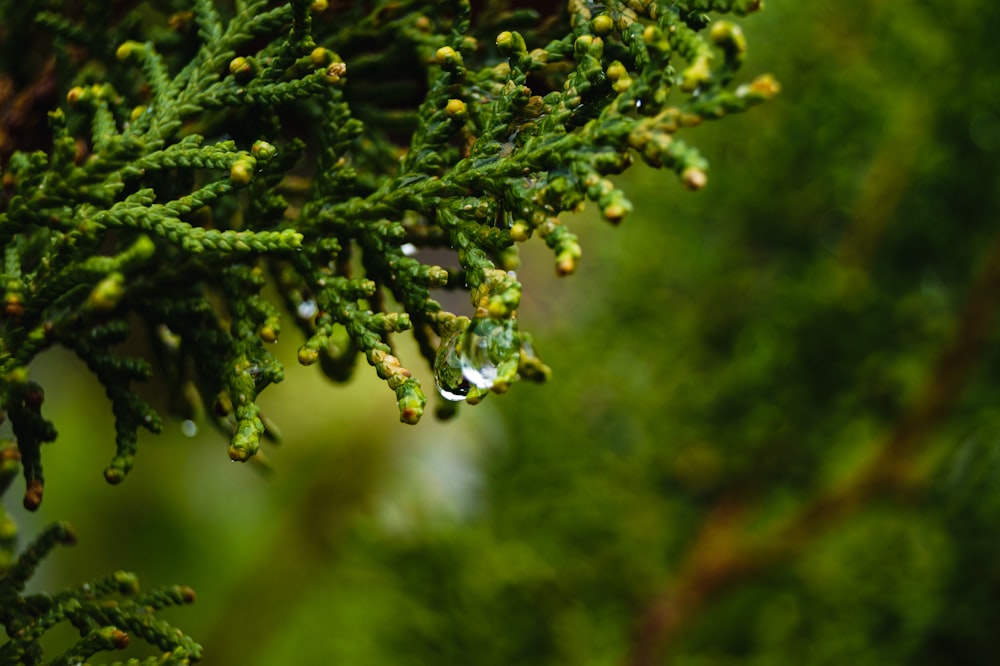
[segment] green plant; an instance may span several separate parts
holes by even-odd
[[[57,434],[42,412],[44,389],[31,379],[30,364],[43,351],[61,345],[81,358],[106,389],[116,421],[116,452],[104,473],[109,483],[121,482],[133,465],[139,429],[160,430],[161,418],[131,386],[154,375],[166,382],[182,417],[197,416],[207,400],[233,460],[251,460],[270,431],[255,401],[261,390],[283,378],[283,369],[267,348],[290,320],[304,338],[297,359],[345,382],[362,355],[395,394],[402,423],[417,423],[425,409],[425,391],[393,352],[392,335],[411,330],[444,398],[437,412],[448,417],[460,400],[473,404],[521,379],[542,381],[550,374],[518,326],[517,244],[537,234],[553,250],[558,274],[572,274],[582,253],[576,238],[557,216],[594,201],[609,222],[620,223],[632,205],[608,177],[625,171],[634,159],[674,171],[689,190],[705,186],[707,165],[697,151],[676,137],[680,130],[739,111],[774,96],[778,85],[768,76],[736,84],[747,46],[739,26],[708,14],[757,11],[761,0],[627,1],[601,5],[573,0],[549,16],[495,2],[475,9],[467,1],[354,3],[237,1],[232,6],[197,0],[187,9],[171,3],[47,5],[40,14],[6,1],[1,72],[13,90],[6,101],[50,120],[0,132],[3,179],[0,237],[3,253],[0,335],[0,404],[14,434],[3,450],[5,490],[19,461],[26,481],[24,505],[36,509],[44,494],[41,447]],[[135,585],[121,576],[52,597],[23,597],[23,583],[37,559],[71,532],[52,527],[15,562],[12,521],[4,513],[3,618],[10,641],[0,652],[6,663],[42,661],[36,637],[54,623],[68,618],[85,638],[61,659],[66,663],[121,644],[111,625],[136,633],[165,650],[167,662],[198,659],[198,647],[165,625],[144,625],[146,609],[191,600],[175,588],[118,604],[113,615],[97,599],[109,591],[130,592]],[[468,290],[471,303],[466,316],[445,311],[434,296],[437,289]],[[423,251],[449,249],[449,266],[424,261]],[[118,349],[139,339],[150,357]],[[22,52],[51,53],[42,59],[17,57]]]

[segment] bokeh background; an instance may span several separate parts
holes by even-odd
[[[122,487],[108,488],[100,475],[114,439],[110,411],[100,388],[73,357],[50,353],[37,369],[61,438],[46,451],[47,498],[38,515],[16,514],[25,535],[58,518],[75,524],[81,543],[48,558],[33,586],[52,591],[118,568],[137,572],[145,586],[184,582],[199,592],[197,604],[165,614],[206,646],[205,664],[485,665],[994,664],[1000,651],[1000,352],[994,319],[1000,293],[1000,4],[983,0],[930,0],[920,3],[768,0],[766,11],[741,20],[750,44],[746,77],[771,71],[784,90],[767,106],[690,131],[711,162],[710,185],[698,195],[682,191],[672,175],[637,169],[620,180],[637,210],[616,230],[589,213],[565,220],[581,235],[585,254],[577,276],[556,280],[550,255],[536,240],[524,253],[525,304],[518,317],[555,373],[549,386],[519,385],[446,423],[398,424],[392,394],[367,371],[347,387],[330,385],[294,361],[294,335],[279,344],[288,379],[264,393],[262,406],[283,431],[284,445],[267,450],[271,471],[229,463],[221,436],[204,427],[191,438],[174,422],[164,436],[144,438],[136,468]]]

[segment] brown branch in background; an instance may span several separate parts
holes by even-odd
[[[13,70],[0,73],[0,166],[4,166],[15,151],[49,150],[51,137],[47,113],[59,105],[59,76],[56,57],[50,56],[43,61],[41,57],[28,59],[28,64],[19,66],[17,74]],[[67,43],[62,45],[71,62],[77,67],[93,56],[83,44]],[[139,0],[115,0],[112,4],[111,25],[115,26],[138,4]],[[51,53],[53,34],[43,31],[34,42],[23,46],[24,50],[34,53]],[[81,20],[85,3],[64,3],[63,12],[69,20]],[[0,25],[0,47],[8,48],[11,34],[24,26]]]
[[[652,599],[640,615],[634,634],[632,649],[626,661],[626,666],[650,666],[659,662],[662,652],[694,613],[719,591],[737,580],[750,576],[757,562],[739,550],[746,547],[739,542],[740,527],[746,516],[746,505],[727,497],[708,512],[701,529],[679,569],[674,582]]]
[[[848,481],[817,496],[783,524],[757,539],[748,540],[746,525],[752,521],[754,511],[742,503],[726,497],[710,511],[671,584],[652,599],[640,613],[626,666],[648,666],[665,663],[665,654],[682,630],[707,603],[734,585],[762,571],[792,559],[834,527],[842,523],[875,494],[901,488],[913,457],[935,429],[942,423],[976,368],[976,361],[985,348],[994,329],[1000,298],[1000,235],[987,253],[985,263],[971,287],[952,339],[942,351],[910,409],[883,441],[876,455]]]
[[[13,79],[7,75],[0,75],[0,164],[5,164],[14,151],[40,148],[46,145],[48,130],[47,111],[55,106],[55,99],[57,83],[55,58],[51,57],[45,63],[35,80],[25,88],[17,90]]]

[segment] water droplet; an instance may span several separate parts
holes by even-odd
[[[311,299],[299,303],[297,307],[297,316],[302,319],[309,319],[317,313],[318,309],[316,302]]]
[[[491,389],[499,379],[512,382],[517,370],[520,349],[520,345],[515,318],[499,319],[488,317],[476,317],[470,324],[461,342],[459,351],[462,375],[473,385],[481,389]]]
[[[464,331],[455,331],[441,341],[435,361],[434,368],[434,374],[435,384],[439,392],[445,399],[453,401],[463,401],[473,386],[464,376],[460,356],[459,348],[464,336]]]
[[[193,437],[197,434],[198,428],[196,423],[192,419],[187,419],[182,422],[180,427],[182,434],[188,437]]]
[[[412,243],[405,243],[400,246],[401,253],[405,256],[410,257],[414,256],[417,252],[417,247]]]

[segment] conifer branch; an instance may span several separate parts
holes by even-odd
[[[537,234],[552,249],[560,276],[576,271],[583,250],[560,216],[594,201],[606,220],[618,225],[633,207],[612,179],[636,159],[676,172],[684,186],[695,191],[707,183],[707,162],[678,134],[774,97],[779,86],[768,76],[737,84],[747,44],[738,26],[708,15],[756,11],[757,0],[568,2],[566,9],[544,21],[536,12],[474,11],[469,1],[374,3],[238,0],[232,6],[194,0],[188,10],[164,16],[127,7],[89,6],[72,15],[43,11],[32,24],[22,12],[15,30],[41,43],[55,39],[53,69],[39,72],[40,79],[58,81],[62,101],[48,112],[51,133],[45,150],[5,150],[0,208],[0,408],[11,421],[26,484],[24,506],[38,508],[44,487],[40,444],[56,439],[56,428],[42,413],[44,391],[32,378],[32,361],[55,345],[71,349],[105,387],[115,419],[116,449],[104,476],[120,483],[135,462],[138,429],[159,430],[161,417],[132,390],[134,382],[160,377],[174,394],[213,405],[233,460],[252,459],[268,429],[256,403],[259,393],[285,376],[269,349],[290,319],[303,337],[297,360],[344,382],[362,356],[395,395],[401,422],[416,424],[426,407],[425,388],[394,352],[394,337],[411,329],[444,400],[474,404],[522,379],[541,381],[550,376],[516,317],[523,290],[515,275],[519,245]],[[133,605],[98,606],[77,594],[26,617],[20,596],[10,619],[40,630],[66,618],[81,630],[81,640],[60,658],[68,662],[121,644],[123,631],[143,637],[181,661],[198,658],[197,645],[166,638],[167,625],[139,620]],[[9,571],[4,594],[21,594],[17,586],[45,545],[66,532],[56,527]],[[122,358],[113,348],[138,333],[148,331],[154,358]],[[470,305],[464,313],[446,312],[434,296],[441,289],[468,289]],[[35,634],[21,638],[9,631],[8,655],[36,658]],[[440,265],[425,262],[420,250],[445,247],[453,254]],[[164,592],[165,603],[181,603],[185,597]],[[279,303],[264,297],[270,283]]]

